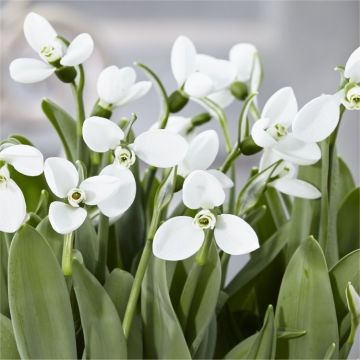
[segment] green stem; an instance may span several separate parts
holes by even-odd
[[[213,234],[213,231],[207,231],[204,241],[204,242],[201,248],[197,254],[196,259],[196,263],[200,266],[204,266],[207,261],[209,249],[210,248]]]
[[[62,256],[62,270],[64,275],[67,276],[71,276],[72,274],[72,260],[73,240],[73,232],[64,235],[64,240]]]
[[[228,173],[227,172],[230,168],[234,162],[241,153],[240,147],[239,147],[237,143],[228,154],[224,162],[220,167],[219,170],[224,173]]]
[[[285,204],[282,197],[281,196],[277,191],[277,190],[269,186],[266,190],[265,194],[267,201],[271,214],[276,226],[278,229],[285,223],[289,220],[289,215]]]
[[[108,241],[109,229],[109,218],[104,215],[105,214],[100,213],[99,217],[98,234],[99,254],[97,266],[96,271],[97,277],[100,282],[103,283],[105,282],[106,269],[107,263]]]
[[[223,252],[220,257],[221,261],[221,267],[222,271],[221,276],[222,276],[221,281],[221,286],[222,288],[225,284],[225,283],[227,272],[228,266],[230,259],[230,254]]]

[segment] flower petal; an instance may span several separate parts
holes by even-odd
[[[321,197],[321,192],[314,186],[306,181],[285,177],[274,181],[270,184],[274,187],[279,191],[288,195],[308,199],[316,199]]]
[[[176,261],[188,258],[197,252],[202,246],[204,239],[204,231],[194,224],[193,218],[186,216],[177,216],[166,221],[157,229],[153,242],[153,252],[156,257],[165,260]]]
[[[114,148],[119,145],[121,140],[124,138],[124,134],[120,127],[116,124],[109,120],[101,117],[95,116],[88,118],[84,121],[83,128],[82,132],[84,141],[88,147],[92,150],[96,152],[102,153]]]
[[[196,170],[186,177],[183,186],[183,201],[186,206],[191,209],[199,209],[197,208],[211,209],[215,207],[223,204],[225,200],[225,193],[220,182],[212,175],[205,171],[201,170]]]
[[[120,106],[134,101],[142,97],[147,94],[147,92],[151,89],[152,85],[153,84],[149,81],[142,81],[135,83],[130,89],[127,95],[118,102],[117,101],[116,106]]]
[[[234,185],[233,181],[225,174],[222,172],[218,170],[214,169],[208,169],[210,170],[206,170],[206,171],[217,179],[224,189],[228,189],[233,187]]]
[[[115,217],[120,215],[124,213],[132,204],[135,198],[136,190],[136,184],[135,179],[131,171],[119,165],[113,164],[105,167],[100,173],[100,175],[105,175],[117,177],[119,180],[119,187],[117,191],[113,193],[110,197],[103,201],[98,203],[98,207],[103,214],[109,217]]]
[[[352,81],[357,83],[360,82],[360,47],[357,48],[357,49],[353,51],[353,52],[348,59],[346,64],[345,67],[344,76]]]
[[[299,139],[306,142],[318,142],[323,140],[329,136],[335,129],[339,121],[339,104],[335,97],[331,95],[322,95],[307,103],[298,113],[292,126],[293,134]]]
[[[19,172],[25,175],[30,176],[36,176],[40,175],[43,171],[43,155],[39,150],[32,146],[20,144],[21,145],[14,145],[7,147],[0,152],[0,158],[10,164]]]
[[[18,185],[10,178],[7,183],[6,187],[0,187],[0,231],[8,233],[12,233],[18,230],[20,226],[24,223],[26,215],[26,205],[24,197],[22,192]]]
[[[239,217],[231,214],[223,214],[216,217],[217,219],[214,234],[215,240],[220,249],[229,254],[234,255],[238,255],[247,254],[259,248],[259,243],[257,235],[251,226],[245,221]]]
[[[52,43],[57,36],[56,32],[50,23],[43,17],[31,11],[26,17],[24,21],[23,28],[25,37],[30,46],[31,46],[38,54],[43,47]]]
[[[65,198],[70,190],[77,187],[79,180],[79,176],[77,170],[73,164],[69,161],[65,159],[57,157],[47,158],[44,164],[44,174],[48,185],[53,193],[57,196],[61,198]]]
[[[76,230],[82,225],[86,218],[87,214],[86,210],[80,207],[73,207],[69,205],[59,201],[55,201],[50,204],[49,211],[49,220],[53,228],[57,233],[64,234],[68,234]]]
[[[276,141],[265,129],[269,126],[270,120],[265,118],[261,118],[254,123],[251,130],[251,134],[254,141],[257,145],[262,147],[265,148],[274,146],[277,142]]]
[[[196,58],[196,50],[194,45],[192,41],[188,38],[184,36],[179,36],[175,41],[172,48],[171,53],[171,66],[174,77],[180,88],[188,78],[195,70]]]
[[[9,69],[11,78],[15,81],[26,84],[35,83],[44,80],[50,76],[54,73],[56,69],[50,65],[40,60],[29,58],[21,58],[13,60],[10,64]]]
[[[168,119],[166,126],[166,129],[174,133],[176,133],[184,137],[188,136],[187,132],[191,126],[191,118],[189,117],[175,116],[170,116]],[[157,129],[159,128],[159,121],[152,126],[150,130]]]
[[[132,147],[138,157],[149,165],[162,168],[168,168],[179,164],[185,157],[188,147],[187,141],[181,136],[165,129],[155,129],[142,133],[136,138]]]
[[[270,120],[269,126],[277,124],[281,124],[286,127],[289,127],[294,119],[297,113],[298,107],[296,98],[293,89],[290,87],[284,87],[275,92],[268,100],[264,106],[261,116],[262,118],[266,118]]]
[[[90,177],[81,182],[79,186],[85,193],[86,197],[84,202],[88,205],[96,205],[101,202],[105,200],[111,196],[120,188],[121,182],[119,178],[114,176],[104,175]]]
[[[62,57],[61,62],[60,60],[61,65],[68,66],[76,66],[85,62],[91,55],[93,51],[94,47],[94,43],[92,37],[86,33],[82,33],[75,38],[70,44],[66,51],[66,54]]]
[[[185,83],[184,90],[188,95],[196,97],[205,97],[211,93],[213,91],[214,91],[212,79],[208,76],[205,74],[198,72],[191,74],[188,78]]]
[[[210,95],[206,96],[218,105],[223,108],[225,108],[231,104],[234,100],[234,98],[230,91],[231,90],[225,89],[210,94]]]
[[[237,80],[244,82],[248,81],[250,78],[254,60],[254,54],[258,51],[254,45],[246,43],[240,43],[235,45],[230,49],[229,56],[230,61],[236,66],[237,72]]]

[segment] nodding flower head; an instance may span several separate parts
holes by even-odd
[[[195,215],[194,220],[194,224],[198,226],[199,228],[204,230],[209,229],[214,229],[214,228],[216,224],[216,217],[210,210],[206,209],[200,211]]]
[[[68,194],[67,198],[70,205],[74,207],[79,207],[80,205],[81,204],[86,201],[86,195],[84,191],[82,189],[78,188],[72,188],[68,193]]]
[[[135,162],[136,161],[136,157],[135,152],[127,147],[119,146],[117,146],[114,151],[115,159],[115,161],[126,168],[130,168]]]

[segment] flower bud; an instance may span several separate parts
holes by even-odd
[[[171,94],[168,98],[168,101],[170,112],[173,113],[179,112],[181,110],[185,107],[189,100],[189,98],[178,90],[177,90]]]
[[[59,80],[65,83],[70,83],[74,81],[76,77],[77,73],[75,68],[73,67],[66,66],[60,68],[55,71],[56,76],[60,79]]]
[[[245,155],[252,155],[262,150],[262,147],[258,146],[254,141],[252,137],[248,137],[244,139],[244,140],[240,145],[241,152]]]
[[[234,82],[233,82],[230,88],[232,95],[237,99],[242,101],[246,99],[248,95],[248,88],[245,82],[236,81]]]

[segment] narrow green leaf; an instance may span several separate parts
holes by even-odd
[[[212,315],[212,319],[201,344],[198,349],[193,358],[196,359],[213,359],[216,344],[217,332],[217,325],[216,314]]]
[[[327,267],[323,253],[317,241],[311,237],[302,244],[294,254],[289,263],[283,278],[276,309],[276,319],[278,327],[285,328],[304,329],[307,335],[292,339],[279,339],[277,347],[277,357],[282,358],[322,358],[326,352],[329,344],[335,341],[336,347],[335,355],[337,354],[338,344],[338,335],[336,313]]]
[[[303,336],[307,333],[306,332],[305,330],[287,329],[277,329],[277,338],[280,339],[291,339]]]
[[[14,237],[10,247],[9,262],[9,302],[14,331],[18,349],[22,358],[76,358],[75,334],[71,306],[64,278],[59,265],[50,247],[41,235],[34,229],[25,224]]]
[[[335,353],[336,349],[336,345],[335,343],[331,343],[326,352],[324,356],[324,360],[328,360],[332,358],[334,353]]]
[[[18,352],[14,335],[12,324],[10,320],[5,315],[0,314],[0,359],[20,359],[20,356]]]
[[[8,255],[10,240],[8,237],[10,235],[0,232],[0,272],[1,270],[0,277],[0,313],[9,317],[10,317],[9,303],[8,296]]]
[[[226,354],[224,358],[227,359],[243,359],[247,358],[247,355],[252,347],[257,337],[258,333],[256,333],[242,341]]]
[[[85,357],[95,359],[121,359],[126,358],[127,354],[126,343],[121,324],[116,308],[105,290],[93,275],[81,264],[77,260],[73,260],[73,277],[75,293],[78,302],[85,343]]]

